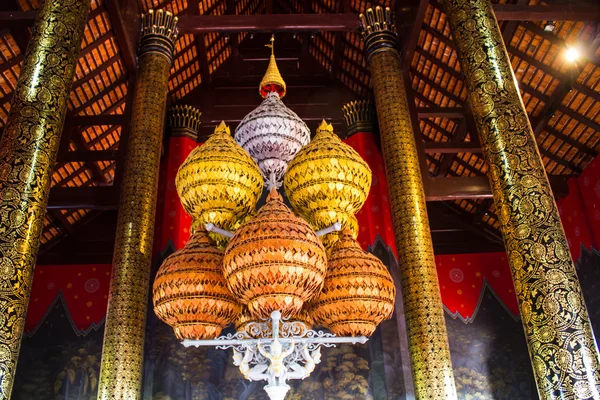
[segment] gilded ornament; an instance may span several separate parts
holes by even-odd
[[[271,43],[265,46],[271,48],[271,54],[267,70],[259,86],[259,94],[265,99],[269,93],[274,92],[278,93],[280,98],[284,97],[286,93],[286,84],[279,71],[274,54],[274,36],[270,38]]]
[[[229,288],[242,304],[247,305],[249,313],[256,318],[268,318],[271,312],[280,310],[284,318],[294,317],[301,309],[303,304],[321,290],[327,267],[325,251],[319,239],[308,223],[293,214],[285,204],[277,191],[273,189],[268,195],[266,204],[260,208],[256,217],[241,225],[236,231],[225,251],[223,272]]]
[[[199,110],[194,107],[186,105],[175,105],[170,108],[168,117],[171,136],[176,137],[187,137],[195,142],[197,141],[201,122],[200,118],[202,114]]]
[[[232,229],[237,221],[244,218],[254,208],[263,188],[263,182],[261,172],[252,158],[231,137],[229,128],[222,122],[203,145],[195,148],[189,155],[179,169],[176,178],[176,187],[184,209],[200,224],[212,223],[221,228]]]
[[[228,288],[222,272],[223,251],[218,249],[208,236],[207,232],[201,229],[196,231],[183,248],[167,257],[159,269],[153,285],[153,301],[155,314],[163,321],[173,327],[176,337],[181,340],[186,339],[191,339],[195,340],[216,338],[224,327],[236,320],[242,309]]]
[[[345,138],[347,138],[358,132],[374,132],[374,126],[375,112],[373,102],[370,100],[360,100],[356,101],[352,101],[343,105],[342,109],[343,113],[345,129]]]
[[[173,57],[173,51],[177,35],[176,20],[169,12],[153,11],[142,16],[142,33],[138,55],[138,66],[131,112],[130,135],[125,163],[115,242],[115,248],[102,351],[100,377],[98,387],[98,400],[108,400],[137,399],[141,398],[145,329],[150,281],[150,276],[159,169],[167,101],[169,73]]]
[[[267,338],[271,333],[270,331],[265,331],[262,329],[255,329],[251,323],[259,323],[264,322],[262,319],[252,316],[245,306],[234,323],[234,326],[237,332],[244,332],[253,338],[264,337],[266,334]],[[312,316],[305,306],[296,315],[289,319],[289,321],[298,321],[304,323],[304,330],[301,329],[294,333],[299,336],[305,333],[304,332],[313,328],[314,320]],[[280,332],[285,324],[280,323]],[[285,331],[281,333],[285,335]]]
[[[303,147],[290,164],[284,178],[285,192],[295,210],[306,218],[316,230],[322,229],[330,226],[337,222],[341,223],[343,228],[350,229],[355,238],[358,234],[358,226],[354,214],[359,211],[366,200],[371,186],[372,174],[368,165],[353,148],[342,142],[338,136],[334,134],[332,125],[323,121],[311,143]]]
[[[244,117],[236,129],[234,137],[237,142],[247,151],[258,164],[262,172],[268,188],[280,188],[288,164],[302,147],[310,142],[310,131],[304,122],[291,110],[285,106],[281,99],[285,93],[285,83],[279,73],[275,59],[272,52],[269,67],[261,83],[261,92],[265,100],[254,110]],[[284,91],[276,90],[282,87]]]
[[[362,249],[349,230],[344,230],[328,257],[328,268],[324,286],[322,292],[310,302],[310,311],[316,323],[325,327],[338,336],[370,336],[382,321],[391,318],[394,308],[396,289],[392,278],[388,270],[378,258]]]
[[[230,232],[233,232],[240,226],[245,222],[249,221],[252,218],[257,214],[255,208],[241,218],[236,220],[231,224],[220,227]],[[221,234],[213,232],[209,232],[210,239],[212,239],[219,249],[224,250],[229,242],[230,238]],[[201,220],[193,219],[190,228],[190,233],[193,234],[196,230],[201,229],[205,229],[205,223],[201,223]]]
[[[443,308],[434,256],[418,154],[411,119],[397,43],[397,38],[389,8],[377,7],[360,16],[368,64],[371,74],[388,186],[388,190],[399,260],[412,371],[416,398],[430,400],[457,399]]]
[[[82,0],[77,2],[43,1],[37,10],[29,42],[23,60],[4,130],[0,135],[0,271],[0,316],[0,400],[8,399],[11,395],[30,293],[34,267],[40,243],[51,180],[72,85],[91,0]]]
[[[443,0],[469,93],[475,122],[489,170],[490,181],[496,207],[500,212],[500,221],[508,254],[525,333],[540,398],[544,400],[600,398],[600,357],[574,264],[568,250],[568,245],[551,189],[516,81],[509,56],[490,1],[486,0],[471,1]]]

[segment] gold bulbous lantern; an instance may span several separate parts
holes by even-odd
[[[310,310],[316,323],[324,326],[339,336],[370,336],[382,321],[391,317],[393,313],[396,291],[394,283],[388,270],[378,258],[362,249],[352,235],[350,231],[344,230],[328,258],[328,270],[323,289],[319,296],[310,302]]]
[[[292,317],[300,311],[303,304],[321,290],[327,267],[325,249],[309,224],[293,214],[285,204],[277,191],[273,189],[268,195],[266,204],[259,210],[257,216],[239,227],[230,241],[225,252],[223,272],[229,288],[242,304],[247,305],[249,313],[256,318],[268,318],[273,311],[280,310],[284,318]]]
[[[222,272],[223,251],[215,247],[204,229],[199,229],[192,235],[187,243],[183,248],[167,257],[159,269],[153,285],[153,297],[154,311],[159,318],[174,329],[175,335],[178,339],[212,339],[218,336],[223,328],[236,319],[241,311],[241,307],[228,288]]]
[[[284,179],[285,192],[295,210],[302,215],[306,217],[316,230],[322,229],[332,225],[337,222],[341,223],[344,229],[350,229],[354,238],[358,236],[358,226],[354,214],[360,210],[369,193],[372,177],[370,168],[357,152],[348,145],[342,142],[338,136],[334,134],[332,125],[323,121],[317,130],[316,135],[310,143],[302,148],[288,166]]]
[[[232,229],[237,221],[243,219],[247,213],[254,209],[256,203],[262,192],[263,186],[262,174],[254,160],[235,142],[224,122],[221,123],[203,145],[194,149],[179,168],[176,178],[176,187],[183,206],[187,213],[191,215],[197,224],[203,225],[210,222],[223,229]]]

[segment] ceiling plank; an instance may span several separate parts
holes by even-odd
[[[465,109],[462,107],[434,107],[417,107],[417,114],[420,119],[427,118],[438,118],[460,119],[465,118]]]

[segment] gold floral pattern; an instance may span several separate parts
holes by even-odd
[[[574,265],[572,261],[553,196],[515,79],[508,54],[490,3],[486,0],[467,2],[456,0],[444,0],[467,85],[474,116],[489,167],[489,175],[508,253],[539,393],[541,399],[577,399],[600,398],[600,360]]]
[[[116,235],[114,259],[105,329],[98,396],[102,400],[139,399],[141,388],[145,327],[148,302],[149,282],[160,156],[166,107],[169,74],[176,34],[176,19],[160,11],[142,16],[142,36],[133,104],[130,136],[124,174]]]
[[[457,399],[450,353],[427,213],[423,186],[416,145],[414,139],[399,56],[394,46],[396,38],[390,19],[390,11],[377,7],[375,12],[368,10],[366,15],[361,16],[369,68],[371,72],[389,189],[389,194],[400,266],[412,370],[416,397],[420,399]]]
[[[90,7],[90,0],[50,0],[42,2],[37,14],[29,45],[25,56],[5,130],[0,145],[0,399],[10,398],[29,297],[34,266],[39,246],[50,184],[50,178],[55,162],[67,107],[67,102],[74,75],[87,15]]]

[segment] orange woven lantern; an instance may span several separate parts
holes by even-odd
[[[222,274],[223,251],[218,249],[213,243],[205,230],[199,229],[190,238],[186,245],[180,250],[167,257],[159,269],[153,285],[153,301],[155,314],[163,321],[173,327],[177,339],[212,339],[218,336],[223,328],[235,320],[241,311],[241,307],[229,290]]]
[[[390,273],[380,260],[373,255],[363,250],[352,236],[352,231],[344,230],[340,235],[340,239],[330,254],[328,260],[328,270],[323,289],[319,296],[311,301],[311,313],[316,323],[324,326],[339,336],[370,336],[382,321],[391,317],[393,313],[396,290]]]
[[[300,311],[304,302],[310,299],[321,290],[327,268],[325,251],[319,239],[308,223],[293,214],[285,204],[277,191],[273,189],[268,196],[266,204],[259,210],[257,216],[239,227],[225,251],[223,272],[229,288],[242,304],[246,304],[251,315],[256,318],[269,318],[271,311],[280,310],[284,318],[290,318]]]

